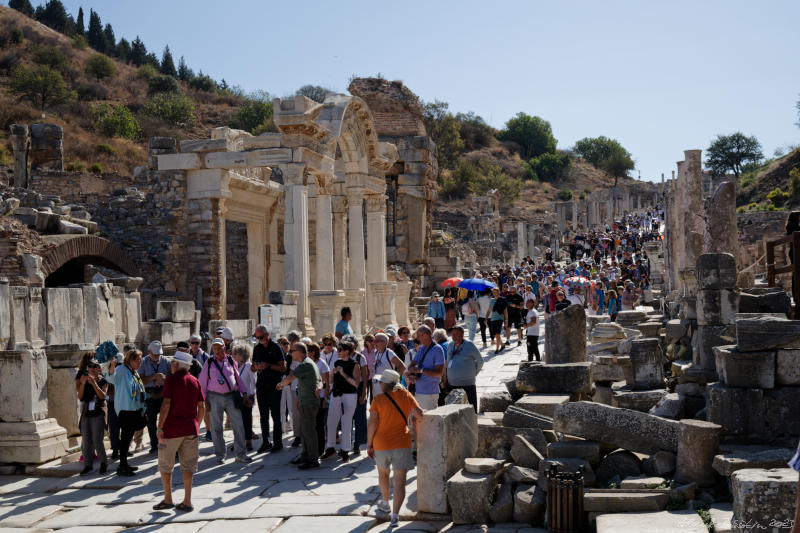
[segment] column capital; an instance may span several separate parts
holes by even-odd
[[[347,196],[339,195],[332,195],[332,212],[337,213],[343,213],[347,210],[348,200]]]
[[[361,201],[365,198],[365,189],[358,187],[347,187],[345,191],[348,199],[349,206],[353,207],[357,205],[361,206]]]
[[[308,176],[306,165],[303,163],[289,163],[279,165],[280,168],[283,175],[284,183],[287,185],[306,185]]]
[[[381,194],[371,194],[366,196],[366,211],[369,213],[383,213],[386,208],[386,196]]]

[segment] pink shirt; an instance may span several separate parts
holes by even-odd
[[[204,395],[210,392],[225,394],[237,389],[242,393],[246,393],[246,389],[238,378],[238,366],[234,360],[227,355],[221,364],[212,354],[204,366],[198,378],[202,390]],[[220,374],[218,367],[222,369],[223,375],[227,382],[223,379],[220,384]]]
[[[362,350],[362,354],[366,358],[367,364],[369,371],[369,378],[370,380],[374,378],[375,370],[375,366],[376,356],[377,350],[375,349],[369,350],[365,348]]]

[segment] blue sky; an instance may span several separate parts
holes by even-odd
[[[797,0],[753,1],[555,1],[358,1],[298,2],[178,0],[84,1],[63,0],[69,12],[76,13],[79,6],[97,9],[104,23],[111,22],[117,38],[141,36],[148,48],[159,53],[169,43],[176,60],[183,54],[191,67],[249,90],[263,89],[276,96],[288,95],[304,84],[318,84],[344,92],[351,75],[381,75],[401,80],[424,100],[442,99],[455,111],[475,111],[497,128],[520,110],[550,120],[560,148],[568,148],[581,137],[604,135],[618,139],[633,155],[643,179],[659,179],[663,171],[668,177],[685,149],[706,148],[717,134],[738,131],[757,136],[769,157],[776,148],[800,144],[795,104],[800,96],[800,4]]]

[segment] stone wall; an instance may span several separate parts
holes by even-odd
[[[244,223],[227,220],[225,224],[225,253],[226,283],[226,311],[228,319],[249,319],[248,256],[247,225]]]

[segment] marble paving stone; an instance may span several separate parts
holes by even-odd
[[[437,533],[447,526],[447,522],[410,521],[400,521],[397,526],[391,527],[388,521],[378,523],[370,531],[370,533],[376,533],[381,532],[390,533]]]
[[[27,494],[52,492],[58,490],[63,487],[65,480],[60,478],[41,478],[21,476],[0,476],[0,494],[22,493]]]
[[[190,533],[196,533],[208,523],[206,522],[191,522],[189,523],[181,523],[153,524],[135,527],[124,530],[127,532],[136,533]]]
[[[92,505],[97,505],[137,503],[151,502],[155,496],[151,488],[142,486],[128,488],[121,491],[115,491],[80,489],[68,489],[60,491],[48,497],[49,502],[68,508],[85,507]]]
[[[261,499],[237,498],[233,500],[224,502],[217,499],[202,499],[192,496],[192,502],[194,509],[190,512],[180,512],[172,510],[160,511],[155,511],[151,508],[157,501],[152,502],[148,513],[140,519],[142,523],[190,522],[224,519],[243,519],[250,518],[253,511],[260,504],[266,501]],[[179,501],[174,496],[173,501]]]
[[[28,527],[51,515],[60,511],[62,509],[57,505],[36,505],[38,504],[24,505],[0,507],[0,526],[21,528]]]
[[[306,481],[305,486],[316,495],[356,494],[361,494],[374,493],[379,491],[377,480],[369,477],[357,477],[341,480],[322,481],[316,480]]]
[[[228,520],[217,520],[209,522],[201,529],[201,533],[230,533],[234,531],[237,533],[268,533],[274,530],[282,522],[282,518],[262,518],[260,519]]]
[[[36,526],[40,527],[58,529],[71,527],[92,526],[133,526],[138,525],[151,513],[154,502],[117,505],[93,505],[83,508],[72,510],[45,520]]]
[[[115,533],[124,529],[120,526],[85,526],[83,527],[65,528],[58,530],[61,533]]]
[[[275,530],[278,533],[304,533],[326,531],[331,532],[338,531],[353,533],[363,533],[369,530],[375,523],[375,519],[364,517],[338,516],[323,517],[301,516],[293,516]]]
[[[732,521],[734,517],[733,512],[733,503],[715,503],[710,506],[708,510],[714,529],[714,533],[730,533],[732,530]]]
[[[622,531],[626,533],[707,533],[707,529],[699,515],[694,511],[662,511],[658,512],[643,512],[603,514],[598,516],[596,522],[596,533],[618,533]]]
[[[314,496],[314,494],[306,485],[306,481],[298,479],[294,480],[290,480],[275,482],[269,486],[261,493],[262,497],[269,498],[279,498],[285,495]]]
[[[379,495],[357,495],[356,498],[335,497],[327,496],[301,497],[294,501],[289,501],[286,496],[266,502],[252,512],[250,518],[277,517],[312,516],[331,515],[342,515],[361,516],[367,513],[370,507],[377,499]]]

